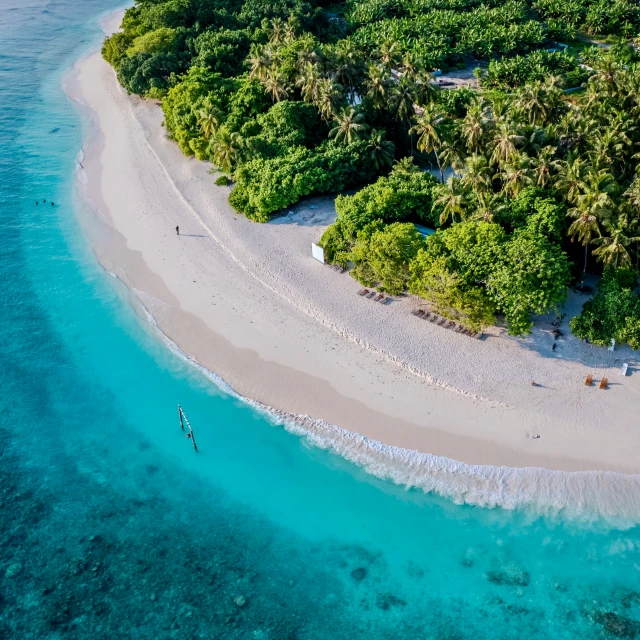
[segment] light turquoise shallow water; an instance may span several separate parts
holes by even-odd
[[[78,55],[100,39],[96,17],[113,6],[103,0],[0,0],[0,413],[2,420],[0,471],[0,638],[273,638],[416,638],[427,639],[640,637],[640,530],[546,519],[529,512],[465,507],[374,479],[342,459],[309,446],[215,386],[202,375],[169,351],[129,306],[126,292],[98,267],[77,230],[74,163],[82,144],[81,118],[60,89],[63,73]],[[178,429],[176,403],[181,402],[197,432],[200,454],[195,455]],[[56,207],[34,203],[43,198],[56,201]],[[247,600],[242,608],[233,602],[239,595]]]

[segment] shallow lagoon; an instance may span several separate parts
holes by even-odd
[[[640,636],[640,529],[617,529],[588,517],[570,521],[529,512],[465,507],[373,478],[344,460],[315,448],[224,391],[166,347],[144,317],[135,311],[124,288],[99,268],[78,229],[78,216],[87,215],[76,193],[74,168],[86,125],[60,88],[65,69],[100,36],[96,18],[109,7],[98,0],[33,0],[4,2],[0,24],[0,274],[0,410],[2,414],[0,565],[0,638],[447,638],[631,638]],[[197,433],[200,452],[195,454],[179,429],[176,407],[180,401]],[[34,203],[54,199],[56,207]]]

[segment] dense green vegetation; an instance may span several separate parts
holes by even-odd
[[[637,285],[638,273],[636,269],[621,268],[606,270],[598,286],[598,290],[595,296],[584,305],[581,314],[572,319],[570,323],[572,331],[576,336],[602,346],[608,346],[613,338],[620,344],[628,343],[633,349],[640,349],[640,297],[633,291]]]
[[[329,260],[353,266],[351,273],[361,282],[396,294],[406,289],[431,301],[443,314],[479,328],[503,315],[512,334],[528,333],[532,315],[560,306],[571,281],[590,264],[615,269],[637,265],[640,218],[640,179],[636,178],[640,147],[640,65],[637,51],[620,39],[607,52],[576,39],[580,32],[612,38],[636,36],[640,27],[640,9],[628,0],[506,0],[350,0],[337,7],[318,0],[140,0],[126,14],[121,32],[107,39],[102,50],[126,90],[162,101],[167,130],[184,152],[212,162],[232,180],[231,205],[256,221],[267,221],[270,215],[308,195],[361,189],[336,199],[337,219],[320,240]],[[574,324],[574,332],[597,343],[612,337],[633,344],[633,291],[610,276]],[[435,68],[477,67],[480,89],[442,90],[432,78]],[[592,319],[625,295],[625,317],[606,315],[599,326]],[[413,223],[440,229],[424,240]],[[574,95],[564,90],[584,87]],[[557,42],[571,44],[566,51]]]

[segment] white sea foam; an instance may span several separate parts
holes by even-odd
[[[388,445],[315,418],[280,411],[239,394],[221,377],[202,366],[181,349],[161,331],[152,315],[142,304],[147,319],[170,350],[202,373],[224,392],[259,410],[275,424],[281,425],[288,431],[302,437],[313,446],[330,451],[361,467],[374,476],[391,481],[408,489],[414,488],[450,499],[455,503],[489,508],[526,509],[536,514],[585,522],[602,522],[621,528],[636,525],[640,520],[640,476],[602,471],[556,471],[533,467],[519,468],[466,464],[449,458]]]

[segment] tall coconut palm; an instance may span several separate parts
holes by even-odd
[[[598,169],[610,167],[616,163],[623,163],[625,147],[632,142],[624,132],[617,132],[609,128],[606,129],[597,131],[592,141],[590,155],[594,166]]]
[[[367,69],[367,76],[364,83],[367,90],[366,97],[370,99],[377,108],[382,108],[385,104],[386,97],[389,89],[390,78],[388,72],[383,66],[376,64],[370,64]]]
[[[438,153],[442,145],[442,140],[444,133],[445,114],[434,102],[424,106],[422,115],[418,116],[416,124],[410,129],[410,133],[418,134],[417,147],[419,151],[435,154],[436,160],[440,173],[441,183],[444,183],[444,176],[442,167]]]
[[[273,103],[286,99],[288,96],[288,90],[285,75],[275,69],[270,69],[267,74],[264,84],[265,90],[271,95]]]
[[[599,245],[592,253],[607,265],[615,267],[624,267],[633,265],[630,252],[630,244],[640,242],[640,236],[633,236],[629,234],[631,226],[627,217],[623,215],[619,215],[614,219],[607,219],[603,221],[602,225],[606,233],[593,240],[593,244]]]
[[[524,140],[523,136],[516,131],[511,123],[507,122],[502,122],[497,127],[493,139],[493,150],[490,161],[494,164],[501,166],[512,161],[517,155],[517,145],[521,144]]]
[[[493,222],[494,218],[509,206],[501,194],[495,194],[491,192],[481,192],[479,195],[479,202],[474,214],[474,219],[481,220],[485,222]]]
[[[396,119],[404,123],[408,131],[411,127],[411,123],[415,115],[415,107],[418,95],[418,87],[416,83],[403,76],[394,86],[389,96],[389,106]],[[413,154],[413,136],[409,133],[411,150],[411,154]]]
[[[367,147],[367,152],[376,170],[380,170],[386,167],[392,166],[395,152],[395,147],[394,143],[385,139],[385,131],[378,129],[372,129]]]
[[[495,175],[502,180],[503,186],[503,192],[514,198],[525,188],[534,183],[534,173],[532,166],[531,159],[525,154],[516,152],[503,166],[502,171]]]
[[[547,94],[541,82],[536,82],[525,85],[516,92],[513,106],[525,116],[530,124],[544,123],[549,115],[548,108]]]
[[[397,174],[402,174],[407,175],[416,174],[420,172],[419,168],[414,162],[414,158],[411,156],[406,156],[397,161],[395,161],[392,173]]]
[[[394,67],[398,62],[400,58],[399,46],[397,42],[389,40],[385,40],[380,47],[379,54],[379,58],[383,65],[390,67]]]
[[[342,40],[338,44],[332,51],[332,55],[330,58],[330,67],[333,80],[343,86],[349,95],[351,103],[354,102],[356,86],[361,78],[363,69],[363,61],[360,52],[354,43],[349,40]]]
[[[350,106],[349,108],[343,108],[340,112],[334,119],[336,125],[329,133],[330,138],[335,138],[336,142],[341,142],[346,145],[351,143],[361,138],[369,127],[364,121],[364,115]]]
[[[331,120],[337,111],[340,104],[344,103],[343,89],[340,84],[328,78],[320,79],[318,87],[317,96],[314,103],[323,119],[327,122]]]
[[[240,135],[235,132],[229,132],[225,127],[221,127],[213,139],[211,144],[211,148],[214,161],[223,172],[230,172],[234,166],[242,141]]]
[[[587,272],[588,245],[593,239],[601,235],[600,223],[609,218],[613,210],[613,203],[609,194],[610,184],[608,177],[601,173],[599,174],[590,174],[589,178],[580,187],[581,193],[574,198],[575,206],[569,209],[567,215],[574,219],[568,230],[569,237],[576,238],[585,245],[584,267],[582,271]]]
[[[464,217],[467,206],[465,190],[459,178],[451,176],[445,184],[441,185],[435,193],[437,196],[433,204],[433,209],[442,208],[439,220],[441,225],[445,224],[449,219],[453,222],[456,222],[456,215],[461,221]]]
[[[197,125],[200,129],[205,139],[209,140],[216,132],[220,123],[220,113],[217,107],[208,99],[204,101],[202,108],[197,111]]]
[[[547,145],[541,149],[538,155],[532,159],[536,187],[546,188],[550,185],[552,178],[552,174],[555,166],[554,163],[554,159],[557,149],[553,146]]]
[[[477,102],[467,110],[467,113],[461,123],[460,132],[466,143],[468,150],[473,154],[478,153],[480,145],[484,138],[489,126],[489,119],[486,110]]]
[[[450,166],[456,174],[460,174],[464,167],[464,162],[463,151],[460,144],[457,143],[458,137],[454,129],[453,135],[450,132],[450,139],[445,138],[442,143],[440,151],[440,159],[443,166]]]
[[[634,207],[636,211],[640,211],[640,179],[637,172],[633,180],[624,195],[633,208]]]
[[[285,24],[281,18],[277,17],[272,20],[270,25],[269,42],[273,44],[280,44],[284,42],[285,36]]]
[[[254,43],[251,46],[246,62],[250,69],[250,79],[256,78],[263,83],[266,79],[272,64],[272,54],[270,49],[260,44]]]
[[[314,103],[318,98],[322,76],[318,65],[311,62],[307,61],[302,67],[299,75],[296,84],[300,89],[303,100],[308,103]]]
[[[421,75],[424,69],[421,58],[413,52],[408,52],[403,56],[401,64],[401,74],[414,82],[421,80]]]
[[[470,189],[475,194],[479,201],[482,194],[491,190],[492,184],[492,178],[489,164],[485,156],[478,154],[473,154],[466,159],[464,168],[462,173],[461,184]]]
[[[583,159],[577,154],[571,152],[566,160],[554,161],[554,167],[557,172],[557,178],[553,185],[554,189],[562,196],[567,203],[575,203],[582,190],[585,183],[586,169],[586,164]]]

